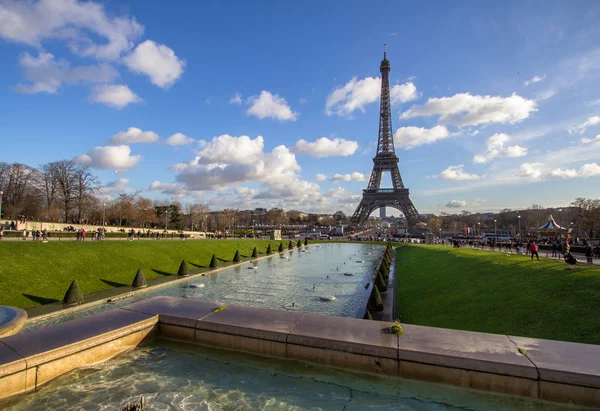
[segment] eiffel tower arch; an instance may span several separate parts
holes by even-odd
[[[352,224],[357,225],[363,224],[372,212],[382,207],[390,207],[401,211],[407,219],[410,227],[416,223],[419,215],[409,196],[409,190],[404,186],[398,166],[399,159],[395,153],[392,130],[389,82],[390,63],[386,57],[386,50],[384,44],[384,57],[380,64],[381,82],[380,114],[377,152],[373,160],[374,164],[368,188],[363,191],[362,199],[352,217]],[[380,188],[382,172],[390,172],[393,188],[385,189]]]

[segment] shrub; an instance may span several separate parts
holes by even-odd
[[[181,263],[177,273],[178,277],[184,277],[189,275],[189,269],[185,260],[184,259]]]
[[[383,311],[383,304],[377,285],[374,285],[373,289],[368,301],[367,308],[370,311],[374,312],[378,312]]]
[[[283,243],[281,241],[278,249],[279,254],[280,253],[284,251]]]
[[[293,242],[290,240],[288,245],[288,249],[291,250],[294,248]]]
[[[212,311],[215,313],[219,312],[225,309],[226,307],[226,305],[221,305],[219,306]]]
[[[381,292],[386,292],[387,290],[387,284],[385,280],[383,278],[381,274],[382,273],[378,273],[375,284]]]
[[[302,243],[301,240],[298,240],[297,244],[297,248],[301,248],[302,247]]]
[[[240,254],[238,249],[237,251],[236,249],[236,252],[233,258],[233,262],[235,263],[239,263],[241,260]]]
[[[147,282],[146,281],[145,276],[141,268],[139,268],[133,281],[132,286],[134,288],[142,288],[147,286]]]
[[[306,247],[309,243],[308,239],[306,236],[304,240],[304,244]]]
[[[267,249],[266,254],[269,255],[273,253],[271,244],[269,244]]]
[[[373,320],[373,318],[369,310],[366,310],[365,315],[364,314],[363,319],[372,320]]]
[[[210,268],[214,268],[213,269],[218,267],[218,261],[215,254],[213,254],[209,265]]]
[[[403,334],[404,332],[404,330],[400,321],[399,320],[395,320],[395,321],[391,328],[391,332],[396,335],[399,336]]]
[[[76,280],[73,280],[63,299],[63,303],[71,305],[74,304],[80,304],[84,302],[84,298]]]
[[[252,258],[257,258],[258,256],[258,252],[256,247],[254,247],[252,254]]]

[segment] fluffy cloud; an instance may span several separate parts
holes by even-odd
[[[445,206],[449,208],[463,208],[467,206],[467,202],[463,200],[450,200]]]
[[[555,170],[553,170],[550,174],[551,177],[556,177],[565,179],[570,178],[581,177],[588,178],[586,177],[600,176],[600,166],[596,163],[588,163],[590,164],[585,164],[578,169],[567,169],[563,170],[559,168]]]
[[[199,158],[195,162],[199,164],[216,164],[223,163],[246,164],[251,164],[257,161],[263,156],[264,140],[261,135],[253,139],[245,135],[238,137],[227,135],[222,135],[214,138],[204,146],[204,148],[197,152]]]
[[[153,181],[147,190],[152,191],[159,191],[163,194],[169,195],[176,198],[180,198],[194,192],[187,190],[179,184],[173,183],[163,183],[159,181]]]
[[[546,79],[546,75],[545,74],[542,76],[535,76],[530,79],[525,81],[524,84],[525,87],[529,86],[530,84],[534,84],[542,81]]]
[[[81,155],[75,159],[78,163],[89,166],[93,168],[104,169],[113,169],[117,171],[125,171],[132,167],[140,161],[142,157],[139,155],[131,156],[131,150],[129,146],[125,145],[121,145],[117,146],[112,146],[96,147],[92,149],[86,154]]]
[[[334,156],[349,156],[355,153],[358,148],[358,142],[337,138],[333,139],[329,139],[325,137],[321,137],[314,142],[309,142],[302,139],[298,141],[292,149],[293,152],[297,154],[305,154],[314,157],[320,158]]]
[[[328,116],[334,114],[342,116],[347,116],[356,110],[364,111],[364,106],[374,102],[379,98],[381,89],[381,78],[368,77],[359,80],[355,77],[342,87],[336,89],[327,97],[325,111]]]
[[[25,1],[5,0],[0,5],[0,37],[12,42],[24,44],[39,48],[44,40],[61,40],[66,41],[70,49],[77,54],[104,60],[114,60],[131,49],[133,42],[143,34],[144,28],[135,19],[126,16],[120,17],[110,17],[105,13],[103,5],[91,1],[87,2],[80,2],[76,0],[53,0]],[[102,42],[96,43],[96,39]]]
[[[185,145],[190,144],[194,142],[194,138],[188,137],[181,133],[175,133],[167,138],[166,140],[166,144],[173,146]]]
[[[362,182],[366,181],[368,176],[362,173],[356,172],[354,172],[350,174],[335,174],[332,178],[331,176],[330,181],[334,183],[347,182],[353,181],[356,182]]]
[[[527,155],[528,150],[518,145],[516,145],[505,147],[505,144],[511,140],[509,135],[502,133],[496,133],[489,138],[487,142],[487,152],[481,155],[475,155],[473,159],[473,163],[486,163],[491,161],[497,157],[521,157]]]
[[[153,143],[159,141],[159,136],[155,132],[149,131],[142,131],[141,129],[134,127],[130,127],[125,131],[121,131],[112,136],[106,143],[108,145],[120,145],[138,143]]]
[[[229,101],[230,104],[241,104],[242,102],[242,98],[239,92],[237,92]]]
[[[576,130],[579,130],[582,134],[586,132],[588,128],[595,126],[600,125],[600,116],[590,116],[585,122],[578,126],[569,129],[570,134],[571,133]]]
[[[447,138],[450,134],[446,127],[438,125],[430,129],[411,126],[398,128],[394,134],[394,142],[398,147],[402,147],[408,150],[416,146],[433,143],[433,142]]]
[[[377,77],[367,77],[359,80],[355,77],[343,86],[335,89],[327,98],[325,111],[327,115],[336,114],[340,116],[349,116],[356,110],[364,111],[364,107],[369,104],[376,102],[380,97],[381,89],[381,78]],[[402,103],[416,99],[420,97],[415,85],[411,82],[404,83],[406,84],[395,85],[390,88],[390,99],[393,104]]]
[[[542,169],[543,163],[535,162],[537,163],[525,163],[520,166],[519,175],[521,177],[530,179],[532,181],[540,181],[542,178]]]
[[[128,55],[123,59],[125,64],[132,72],[147,75],[150,79],[152,83],[162,88],[167,88],[180,78],[183,73],[185,65],[185,61],[178,58],[172,49],[164,45],[158,44],[150,40],[146,40],[135,48],[133,52]]]
[[[588,144],[593,143],[596,145],[600,145],[600,134],[599,134],[595,136],[597,137],[591,138],[581,138],[581,140],[580,140],[582,144]]]
[[[401,118],[405,119],[424,116],[439,116],[440,122],[455,124],[459,126],[470,126],[489,123],[507,123],[514,124],[528,118],[531,113],[537,111],[536,101],[526,99],[514,93],[509,97],[472,95],[468,93],[461,93],[450,97],[430,98],[423,106],[414,106],[402,113]]]
[[[129,184],[130,180],[126,178],[121,178],[114,181],[109,182],[98,190],[97,195],[104,199],[109,200],[116,194],[119,194],[124,192],[126,188],[127,184]]]
[[[325,181],[327,178],[327,176],[323,174],[319,173],[317,173],[316,176],[316,181],[321,182],[321,181]]]
[[[406,83],[392,86],[390,89],[390,99],[392,104],[397,104],[404,103],[415,100],[421,97],[421,93],[418,92],[416,86],[411,81]]]
[[[114,108],[121,109],[130,104],[143,102],[143,100],[132,91],[131,91],[127,85],[100,85],[94,87],[89,98],[90,101],[100,103]]]
[[[283,121],[295,121],[297,117],[297,113],[293,112],[285,99],[276,94],[274,95],[267,91],[263,90],[259,96],[252,96],[247,100],[251,105],[247,112],[247,114],[255,116],[260,119],[271,118]]]
[[[23,93],[32,93],[45,92],[53,94],[57,93],[63,83],[71,84],[84,83],[101,83],[112,82],[120,74],[110,65],[104,64],[85,66],[71,67],[69,62],[65,60],[56,60],[53,54],[40,51],[37,57],[35,57],[26,52],[20,55],[19,64],[25,69],[25,78],[33,84],[28,85],[18,84],[15,88],[16,91]]]
[[[464,171],[464,165],[460,165],[456,166],[450,166],[446,169],[441,172],[439,176],[441,179],[448,180],[464,181],[465,180],[476,180],[480,179],[480,176],[476,174],[472,174]]]

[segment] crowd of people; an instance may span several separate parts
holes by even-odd
[[[513,251],[518,254],[524,254],[531,257],[532,261],[535,257],[539,261],[539,245],[543,245],[548,247],[552,258],[562,258],[568,263],[573,265],[578,262],[572,250],[572,246],[579,246],[583,248],[583,253],[588,264],[593,264],[593,258],[600,258],[600,244],[592,245],[589,241],[570,238],[559,238],[555,239],[548,239],[537,242],[533,239],[523,243],[520,239],[502,242],[491,239],[486,240],[480,239],[461,239],[441,240],[442,243],[450,244],[456,248],[467,246],[473,248],[485,249],[509,252]]]

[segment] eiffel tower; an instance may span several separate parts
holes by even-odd
[[[380,117],[377,150],[376,155],[373,159],[374,165],[368,188],[363,191],[362,199],[352,217],[352,224],[357,225],[363,224],[372,212],[382,207],[391,207],[400,210],[406,217],[410,226],[414,225],[419,215],[417,211],[409,197],[409,190],[405,188],[398,167],[398,158],[395,153],[392,131],[390,96],[389,83],[389,73],[392,67],[386,57],[386,48],[384,44],[384,56],[380,65],[381,79]],[[383,171],[390,171],[393,188],[389,189],[380,189],[381,177]]]

